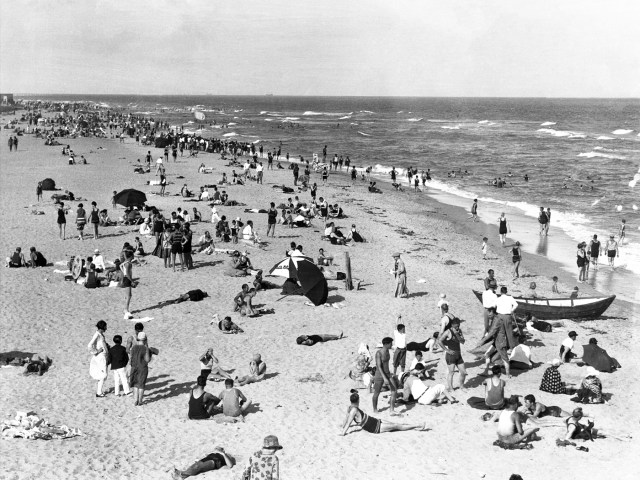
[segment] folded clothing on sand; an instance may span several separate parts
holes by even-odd
[[[16,438],[39,439],[47,440],[54,439],[65,439],[83,435],[79,429],[75,428],[70,428],[65,425],[56,426],[48,423],[45,419],[38,416],[33,412],[17,412],[14,420],[6,420],[0,423],[0,429],[3,437]]]

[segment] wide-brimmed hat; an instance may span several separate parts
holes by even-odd
[[[598,376],[599,374],[599,373],[594,367],[590,366],[586,369],[585,376]]]
[[[278,450],[283,448],[279,443],[278,437],[274,435],[270,435],[266,437],[265,436],[263,444],[263,448]]]
[[[94,252],[94,254],[100,254],[100,250],[99,249],[95,249]]]

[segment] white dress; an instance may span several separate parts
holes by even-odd
[[[88,345],[88,349],[92,356],[90,363],[90,370],[89,372],[91,377],[96,380],[102,380],[106,379],[108,375],[107,364],[107,345],[103,334],[98,332],[97,330]],[[101,349],[102,347],[102,352],[96,355],[95,352]]]

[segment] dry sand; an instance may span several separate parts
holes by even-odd
[[[282,258],[291,240],[301,244],[314,257],[319,247],[336,257],[337,270],[344,266],[344,251],[350,254],[354,276],[363,280],[363,291],[345,291],[342,281],[330,281],[330,303],[341,302],[345,308],[307,307],[302,297],[280,299],[279,290],[257,294],[256,303],[275,308],[275,314],[252,319],[231,315],[247,332],[243,335],[225,337],[210,324],[213,314],[231,314],[232,297],[247,279],[222,276],[224,256],[194,255],[195,270],[182,273],[164,269],[161,260],[150,255],[148,266],[133,268],[141,283],[133,292],[132,311],[155,318],[144,325],[151,344],[162,351],[151,365],[145,406],[135,408],[130,397],[95,398],[95,383],[89,376],[89,355],[86,348],[98,320],[108,321],[107,339],[133,332],[133,322],[122,320],[123,295],[120,289],[87,290],[52,272],[54,267],[26,270],[3,269],[1,279],[0,352],[43,352],[54,358],[53,368],[42,377],[24,377],[17,368],[0,368],[0,415],[11,418],[17,410],[34,410],[50,421],[80,428],[86,436],[64,441],[0,440],[0,478],[168,478],[173,466],[184,467],[221,444],[242,466],[268,433],[277,435],[285,448],[279,453],[282,479],[465,478],[507,479],[514,471],[527,480],[546,479],[552,476],[609,478],[613,468],[618,479],[632,478],[638,441],[597,440],[586,453],[554,446],[562,428],[542,428],[541,439],[531,451],[504,451],[494,447],[495,425],[480,421],[481,412],[465,405],[468,396],[482,396],[480,364],[466,350],[476,345],[482,329],[482,308],[470,290],[480,288],[488,267],[515,293],[526,291],[531,280],[536,280],[540,293],[549,292],[553,266],[530,257],[523,262],[524,278],[512,283],[505,252],[494,242],[487,262],[482,260],[480,250],[481,226],[465,226],[465,235],[448,219],[461,217],[458,210],[434,202],[428,211],[412,200],[413,193],[369,194],[361,181],[353,188],[346,177],[332,176],[329,187],[319,187],[319,195],[341,204],[349,218],[337,222],[347,229],[353,222],[370,242],[349,247],[334,246],[320,240],[320,220],[307,230],[280,227],[264,251],[250,249],[253,264],[266,270]],[[105,227],[99,240],[59,240],[51,192],[36,206],[36,182],[50,176],[58,186],[110,210],[111,191],[131,187],[150,193],[159,189],[145,184],[155,176],[131,174],[136,158],[143,160],[148,148],[109,139],[77,139],[68,141],[76,153],[86,156],[90,165],[69,166],[59,147],[48,147],[31,135],[21,136],[18,152],[8,153],[6,129],[0,135],[1,252],[36,246],[51,263],[74,255],[90,256],[97,247],[112,261],[125,241],[132,242],[136,234],[132,227]],[[427,422],[432,431],[373,435],[363,432],[337,436],[348,405],[349,392],[344,380],[360,341],[375,346],[392,331],[396,316],[402,313],[408,340],[423,341],[438,327],[437,295],[446,292],[453,312],[463,318],[469,391],[454,393],[462,403],[437,407],[413,406],[397,421],[411,423]],[[593,336],[624,365],[620,372],[600,375],[610,403],[584,407],[599,427],[637,435],[640,409],[635,402],[638,366],[637,327],[628,306],[615,303],[600,320],[580,323],[565,321],[566,330],[576,329],[580,345]],[[244,373],[253,352],[260,352],[268,365],[269,380],[241,388],[256,404],[244,424],[222,425],[209,421],[192,422],[186,418],[189,392],[199,372],[198,356],[212,345],[223,366]],[[217,182],[226,168],[216,155],[203,154],[197,159],[180,158],[167,166],[170,197],[148,196],[149,202],[168,213],[178,207],[197,207],[208,220],[211,212],[203,203],[190,203],[175,195],[184,181],[192,188]],[[265,185],[228,186],[229,197],[255,208],[267,208],[270,201],[281,203],[289,196],[272,189],[272,184],[293,184],[290,170],[265,171]],[[573,408],[568,396],[556,397],[538,391],[544,363],[507,381],[507,393],[534,393],[543,403]],[[535,333],[532,349],[536,364],[553,359],[566,333]],[[407,268],[410,299],[393,299],[394,281],[390,273],[393,251],[402,252]],[[294,338],[303,333],[337,333],[344,331],[345,339],[309,347],[297,346]],[[196,287],[211,294],[205,301],[153,308],[158,304]],[[266,215],[242,213],[245,207],[219,207],[228,218],[253,219],[259,234],[265,237]],[[577,382],[585,370],[574,364],[562,367],[563,380]],[[210,472],[197,478],[239,478],[241,467],[230,471]],[[436,380],[444,384],[446,368],[443,359],[437,356]],[[200,161],[215,168],[211,175],[196,174]],[[371,414],[371,396],[363,391],[361,407]],[[194,226],[195,238],[213,225],[205,223]],[[224,386],[211,382],[206,389],[217,394]],[[68,216],[68,237],[74,235],[73,214]],[[388,421],[385,395],[379,417]],[[154,240],[144,239],[147,251],[153,250]],[[46,215],[29,215],[33,207],[44,211]],[[154,159],[162,153],[152,148]],[[111,374],[106,385],[113,387]]]

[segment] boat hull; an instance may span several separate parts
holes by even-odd
[[[613,302],[616,297],[616,295],[605,297],[585,297],[574,299],[566,298],[538,298],[514,297],[518,304],[518,308],[515,314],[522,315],[528,313],[537,318],[543,320],[573,319],[578,318],[592,319],[601,316]],[[476,296],[482,303],[482,293],[474,290]]]

